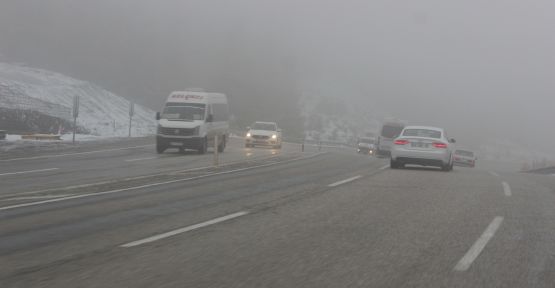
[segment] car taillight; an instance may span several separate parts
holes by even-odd
[[[409,143],[409,141],[407,140],[395,140],[394,143],[396,145],[405,145]]]
[[[431,144],[436,148],[443,148],[443,149],[447,148],[447,144],[440,142],[435,142]]]

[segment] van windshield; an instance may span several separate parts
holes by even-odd
[[[161,118],[163,119],[181,121],[185,121],[204,120],[206,107],[205,104],[200,104],[168,103],[164,109]]]

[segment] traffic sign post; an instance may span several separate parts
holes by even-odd
[[[77,127],[77,120],[79,113],[80,100],[78,95],[75,95],[73,99],[73,132],[72,143],[75,144],[75,138]]]

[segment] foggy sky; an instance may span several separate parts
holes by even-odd
[[[548,150],[555,139],[553,131],[555,99],[555,0],[530,1],[512,0],[484,1],[479,0],[451,1],[438,0],[404,1],[385,0],[335,1],[311,0],[238,0],[158,1],[116,0],[79,1],[65,0],[1,0],[0,5],[0,52],[10,59],[53,70],[96,83],[123,96],[158,110],[169,92],[190,87],[201,87],[230,94],[235,102],[234,112],[257,111],[256,117],[267,115],[278,121],[291,117],[299,96],[307,91],[315,91],[322,95],[339,97],[374,111],[408,120],[414,123],[446,127],[453,138],[475,145],[492,138],[505,139]]]

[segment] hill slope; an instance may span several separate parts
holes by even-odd
[[[57,73],[41,69],[32,68],[16,64],[0,63],[0,108],[22,111],[35,111],[45,115],[68,121],[72,121],[71,110],[74,95],[79,95],[81,104],[78,124],[83,130],[95,135],[109,137],[125,136],[128,132],[128,121],[129,101],[89,82],[79,80]],[[142,136],[155,133],[156,124],[153,111],[144,107],[136,105],[133,126],[133,136]],[[0,127],[0,129],[10,129],[10,127]],[[62,127],[67,131],[71,127]]]

